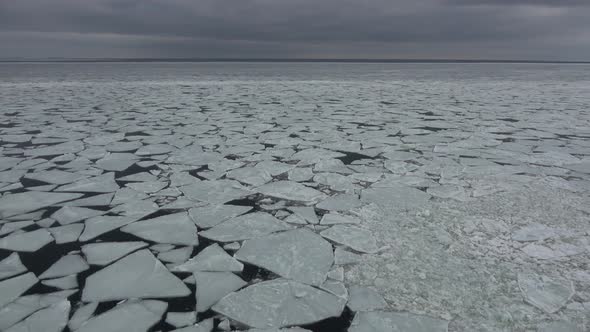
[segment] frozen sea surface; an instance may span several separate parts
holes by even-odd
[[[5,331],[340,331],[588,331],[590,327],[590,65],[517,64],[171,63],[29,63],[0,65],[0,330]]]

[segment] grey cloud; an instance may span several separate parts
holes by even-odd
[[[197,56],[211,53],[203,49],[207,45],[218,51],[219,56],[247,56],[260,53],[256,50],[265,49],[271,54],[294,54],[294,49],[303,48],[324,54],[335,53],[345,45],[350,50],[368,43],[383,45],[383,50],[391,50],[394,44],[414,47],[418,50],[439,47],[439,52],[433,52],[430,57],[449,52],[441,49],[444,43],[465,48],[470,44],[479,46],[485,58],[486,46],[499,45],[509,54],[525,42],[536,41],[541,45],[561,35],[581,35],[590,28],[587,18],[590,14],[590,8],[578,6],[582,1],[570,0],[559,1],[507,0],[425,0],[421,1],[403,0],[201,0],[34,0],[0,1],[0,30],[5,33],[30,32],[57,34],[122,35],[155,38],[153,43],[138,41],[129,45],[137,52],[147,52],[152,47],[176,47],[176,53]],[[521,4],[542,3],[546,6],[525,6],[516,10],[510,4],[517,2]],[[570,46],[580,48],[581,54],[588,44],[576,39]],[[342,57],[356,57],[352,50]],[[307,54],[304,49],[295,54]]]

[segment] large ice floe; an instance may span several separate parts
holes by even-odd
[[[430,65],[335,65],[269,64],[178,64],[101,66],[109,75],[92,73],[92,64],[64,66],[38,64],[13,75],[0,65],[0,332],[137,332],[168,331],[335,332],[590,331],[590,97],[587,67],[503,65],[476,66]],[[56,68],[75,71],[59,80],[39,73],[39,82],[18,76],[26,73],[51,72]]]

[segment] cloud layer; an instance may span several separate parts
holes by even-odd
[[[281,0],[0,0],[0,43],[11,46],[0,48],[0,57],[274,57],[300,58],[309,57],[330,58],[436,58],[590,60],[590,1],[582,0]]]

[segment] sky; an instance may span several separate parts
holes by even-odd
[[[15,58],[319,58],[413,59],[464,59],[589,61],[590,57],[590,0],[0,0],[0,59]]]

